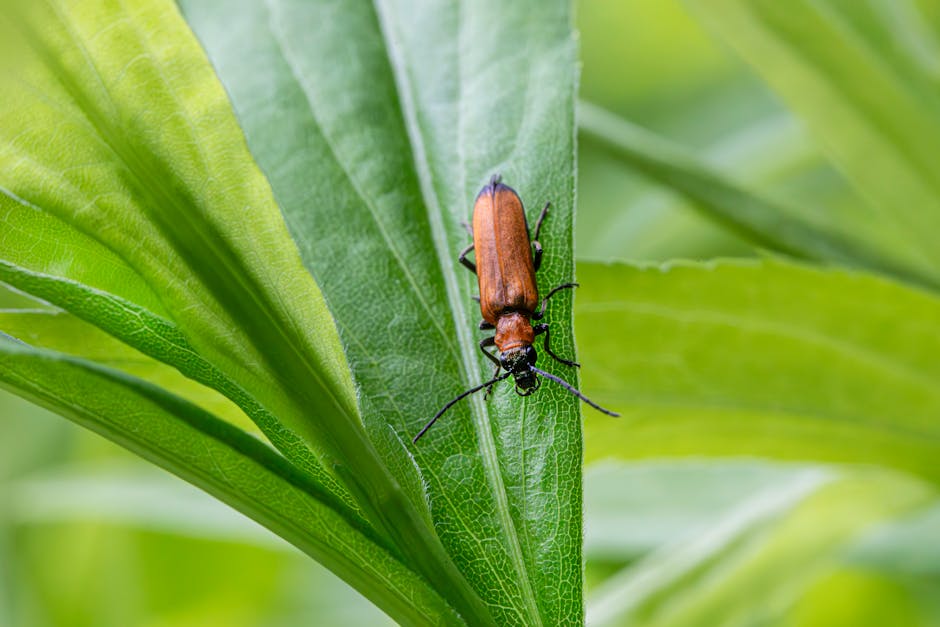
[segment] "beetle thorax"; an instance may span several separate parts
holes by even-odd
[[[527,315],[520,312],[511,312],[498,317],[496,322],[495,343],[500,352],[506,352],[519,347],[532,345],[534,338],[534,331]]]

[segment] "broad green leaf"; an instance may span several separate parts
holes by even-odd
[[[573,108],[575,64],[570,8],[566,2],[363,2],[274,0],[268,3],[183,1],[182,6],[233,100],[253,153],[268,177],[307,266],[323,290],[336,319],[359,390],[362,415],[373,441],[402,483],[410,484],[410,455],[418,465],[440,539],[501,624],[569,624],[581,622],[581,440],[577,402],[552,384],[523,401],[506,384],[488,404],[479,395],[456,407],[414,447],[409,441],[444,402],[488,376],[493,366],[479,353],[475,278],[456,263],[456,255],[470,240],[460,223],[469,219],[474,195],[495,172],[525,199],[531,220],[546,201],[554,202],[541,238],[547,254],[539,280],[542,291],[571,278],[571,214],[573,199]],[[563,294],[549,308],[553,344],[562,355],[571,355],[569,294]],[[573,371],[543,359],[540,364],[565,377],[577,379]]]
[[[710,455],[754,455],[785,459],[874,463],[905,470],[940,483],[940,360],[940,342],[933,330],[940,322],[940,300],[927,293],[872,276],[766,260],[758,262],[725,262],[642,268],[619,265],[579,264],[578,331],[588,395],[625,413],[619,420],[592,413],[586,417],[587,458]]]
[[[307,446],[305,465],[318,464],[346,486],[376,531],[403,552],[409,565],[440,585],[459,612],[485,620],[486,610],[444,551],[431,526],[416,483],[404,487],[387,469],[363,427],[339,337],[320,291],[304,267],[266,181],[250,155],[225,93],[174,4],[167,0],[136,0],[127,2],[47,0],[14,5],[2,14],[4,31],[24,35],[14,64],[5,64],[2,76],[4,96],[0,105],[0,185],[8,202],[48,214],[102,243],[141,276],[163,305],[174,329],[202,357],[249,394]],[[68,249],[61,262],[68,269]]]
[[[888,52],[894,40],[916,41],[919,34],[903,27],[905,22],[882,18],[878,28],[889,31],[887,38],[874,31],[857,3],[798,0],[782,3],[771,0],[722,0],[715,2],[687,0],[696,13],[747,60],[808,124],[834,162],[866,197],[905,234],[911,253],[920,257],[920,267],[936,276],[940,255],[934,235],[940,228],[940,168],[935,149],[940,141],[936,88],[925,87],[936,81],[910,63],[900,70],[896,54]],[[906,8],[916,13],[916,6],[904,0]]]
[[[446,621],[452,610],[424,581],[376,543],[371,534],[351,525],[325,501],[319,487],[261,442],[192,405],[142,381],[92,363],[33,348],[10,340],[0,340],[0,385],[25,396],[118,443],[196,485],[264,525],[332,569],[397,620],[414,625]]]
[[[863,231],[854,236],[840,232],[820,217],[810,221],[805,213],[781,201],[767,198],[757,192],[748,190],[700,161],[697,157],[666,140],[657,136],[589,103],[580,103],[579,122],[582,133],[605,146],[614,154],[642,173],[685,196],[708,216],[716,220],[757,245],[799,257],[822,261],[843,263],[881,271],[936,286],[940,281],[936,271],[918,264],[906,257],[906,249],[899,240],[890,248],[874,243]]]
[[[793,604],[819,578],[832,571],[851,540],[886,519],[914,510],[935,499],[935,492],[921,482],[890,473],[858,471],[833,480],[810,480],[773,488],[725,514],[722,520],[698,535],[665,547],[610,578],[589,602],[589,621],[596,625],[636,624],[675,627],[777,624]]]

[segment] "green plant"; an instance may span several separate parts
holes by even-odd
[[[504,390],[458,407],[416,447],[409,439],[441,404],[488,372],[476,348],[473,278],[454,264],[475,190],[498,170],[533,208],[552,199],[541,289],[573,276],[576,51],[567,3],[442,3],[305,1],[141,1],[47,1],[7,7],[0,30],[6,50],[0,106],[0,280],[46,303],[0,311],[0,379],[2,385],[123,445],[242,511],[330,568],[397,621],[406,624],[576,624],[583,621],[581,423],[577,401],[550,385],[525,400]],[[594,590],[593,621],[673,625],[730,624],[778,617],[845,559],[884,568],[904,532],[854,542],[872,525],[936,506],[940,464],[938,343],[930,332],[940,317],[937,258],[930,235],[937,220],[932,87],[911,66],[885,68],[874,24],[845,9],[798,2],[799,20],[770,3],[727,0],[707,15],[818,130],[835,162],[863,199],[843,214],[821,215],[745,188],[686,152],[586,104],[582,109],[583,134],[619,160],[673,187],[719,221],[762,247],[800,257],[646,267],[605,260],[579,261],[575,323],[589,391],[625,414],[618,422],[591,416],[586,425],[587,459],[759,455],[769,459],[871,464],[801,476],[780,498],[713,528],[713,536],[676,544],[630,564]],[[573,354],[571,296],[559,294],[549,312],[558,352]],[[745,587],[774,590],[759,609]],[[797,52],[792,41],[827,41]],[[556,375],[577,376],[545,361]]]

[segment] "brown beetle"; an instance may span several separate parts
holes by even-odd
[[[560,290],[577,287],[577,283],[565,283],[553,288],[539,304],[535,274],[540,267],[543,250],[538,240],[541,227],[551,204],[546,202],[536,223],[534,237],[531,241],[522,201],[513,189],[501,183],[500,175],[494,175],[478,194],[474,205],[472,231],[474,242],[460,253],[458,261],[477,275],[480,293],[479,302],[483,320],[478,327],[482,330],[495,329],[495,335],[483,339],[479,344],[481,351],[497,366],[492,379],[461,394],[444,406],[422,429],[414,438],[414,443],[452,406],[462,399],[485,388],[490,391],[495,383],[514,376],[516,393],[526,397],[540,387],[540,376],[552,380],[596,409],[611,416],[619,415],[597,405],[563,380],[535,367],[537,353],[532,345],[536,336],[544,335],[543,348],[552,358],[568,366],[580,366],[575,362],[564,359],[555,354],[550,347],[550,332],[547,324],[532,325],[531,320],[542,320],[549,299]],[[470,251],[475,251],[476,264],[466,258]],[[486,349],[495,345],[499,354],[498,358]]]

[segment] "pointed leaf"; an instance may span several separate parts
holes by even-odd
[[[375,444],[402,483],[427,485],[432,515],[443,542],[501,624],[567,624],[581,622],[580,438],[577,402],[549,384],[522,401],[505,385],[488,404],[478,397],[454,408],[417,446],[404,446],[444,403],[488,375],[493,366],[479,353],[475,278],[454,261],[469,239],[460,222],[469,220],[473,197],[493,173],[499,172],[526,202],[531,221],[546,200],[554,203],[541,238],[547,254],[539,280],[542,291],[571,278],[571,213],[573,198],[573,109],[575,60],[568,2],[367,2],[274,0],[268,3],[183,1],[182,5],[231,96],[255,157],[269,178],[308,268],[316,277],[335,315],[359,390],[363,418]],[[571,356],[569,294],[560,294],[549,309],[553,344],[558,353]],[[548,364],[544,356],[540,364],[565,377],[577,378],[570,368]],[[409,456],[413,454],[422,476],[413,477]]]

